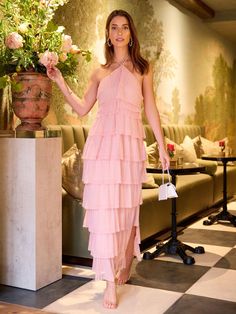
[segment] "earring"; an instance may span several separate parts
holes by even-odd
[[[108,38],[106,44],[107,42],[107,44],[110,48],[112,45],[110,38]]]
[[[133,45],[133,40],[131,36],[129,43],[129,46],[132,47]]]

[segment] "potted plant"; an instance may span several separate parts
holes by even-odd
[[[75,77],[80,55],[84,56],[88,62],[91,57],[90,51],[79,49],[79,46],[73,44],[70,36],[64,33],[65,28],[54,24],[52,20],[55,13],[59,6],[66,4],[69,0],[2,0],[0,4],[0,15],[1,19],[0,26],[0,89],[10,85],[12,92],[12,103],[14,112],[21,120],[21,125],[17,127],[24,130],[31,129],[29,130],[41,129],[41,120],[46,116],[49,109],[49,102],[51,94],[51,82],[46,75],[46,65],[51,64],[58,67],[64,76],[71,79]]]

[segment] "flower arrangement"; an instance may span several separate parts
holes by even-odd
[[[220,152],[219,154],[222,156],[226,155],[225,154],[225,149],[226,145],[225,147],[225,141],[223,140],[221,140],[217,143],[219,144]]]
[[[58,67],[66,78],[75,78],[76,70],[79,60],[79,55],[85,56],[88,62],[91,57],[91,53],[87,50],[81,50],[78,46],[73,44],[70,36],[64,33],[65,27],[55,25],[52,21],[54,15],[59,6],[66,4],[70,0],[2,0],[0,4],[0,15],[1,19],[0,26],[0,89],[10,84],[17,89],[17,84],[13,81],[18,72],[32,71],[42,73],[46,73],[46,66],[50,64]]]
[[[220,141],[219,142],[219,146],[222,152],[225,150],[225,142],[226,141],[222,140]]]
[[[175,154],[175,148],[174,144],[172,144],[168,143],[167,146],[167,151],[171,159],[172,158],[173,158]]]

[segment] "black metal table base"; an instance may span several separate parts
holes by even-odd
[[[215,222],[222,221],[230,222],[235,228],[236,226],[236,216],[233,215],[227,211],[223,210],[223,211],[215,215],[210,215],[207,220],[204,220],[203,223],[205,225],[211,225],[215,223]]]
[[[227,193],[227,163],[236,161],[236,156],[203,156],[202,159],[208,160],[219,161],[223,163],[223,210],[219,213],[215,215],[210,215],[207,220],[203,220],[203,225],[211,225],[215,223],[216,222],[222,222],[220,221],[230,222],[235,228],[236,226],[236,216],[233,215],[228,212],[227,207],[227,198],[228,200]]]
[[[188,245],[187,245],[176,239],[171,238],[168,242],[164,243],[158,243],[156,247],[156,251],[152,253],[148,252],[144,252],[143,259],[148,260],[153,259],[163,253],[178,255],[182,258],[184,264],[189,265],[191,265],[195,263],[195,259],[191,256],[187,255],[185,251],[188,250],[194,253],[201,254],[205,253],[204,247],[200,246],[194,248]]]
[[[172,216],[171,225],[171,236],[169,240],[164,244],[159,242],[156,247],[156,251],[152,253],[150,252],[145,252],[142,258],[148,260],[153,259],[163,253],[175,255],[179,255],[183,261],[184,264],[191,265],[195,263],[195,259],[191,256],[187,255],[185,251],[188,250],[194,253],[200,254],[205,253],[204,247],[199,246],[194,248],[181,242],[177,239],[177,230],[176,207],[176,199],[175,197],[171,199],[171,218]],[[176,175],[192,174],[198,171],[204,171],[205,167],[196,166],[196,167],[183,166],[179,167],[170,168],[169,170],[171,177],[172,184],[176,187]],[[148,168],[150,173],[162,173],[162,169],[154,168]]]

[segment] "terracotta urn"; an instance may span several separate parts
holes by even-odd
[[[17,130],[27,130],[32,131],[39,130],[43,130],[44,128],[41,124],[42,120],[47,116],[49,110],[50,104],[50,100],[52,92],[52,84],[50,79],[45,75],[40,73],[34,72],[23,72],[18,74],[15,80],[21,84],[20,91],[18,92],[12,92],[12,104],[13,110],[16,116],[21,120],[21,124],[17,126]]]

